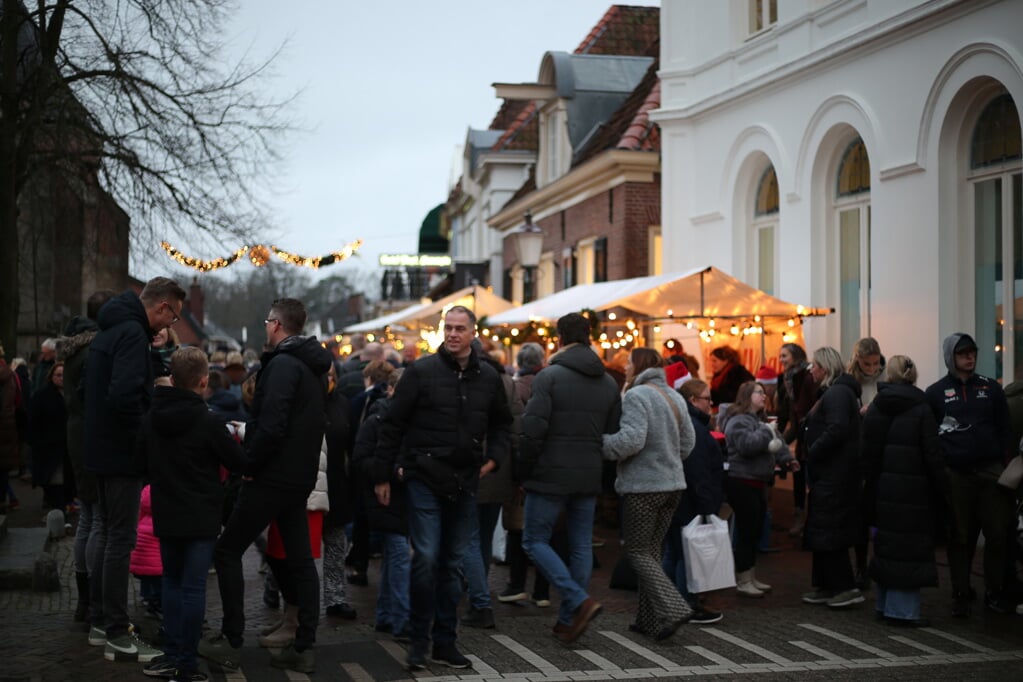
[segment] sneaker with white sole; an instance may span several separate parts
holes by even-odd
[[[177,670],[177,663],[169,656],[166,654],[159,656],[149,663],[142,667],[142,671],[145,676],[160,678],[171,678]]]
[[[839,593],[827,601],[826,605],[831,608],[842,608],[853,605],[862,603],[866,600],[861,591],[857,588],[853,588]]]
[[[544,598],[536,598],[534,597],[533,601],[536,606],[541,608],[545,608],[551,606],[551,600]]]
[[[209,636],[199,641],[198,648],[199,655],[223,668],[238,669],[240,665],[241,647],[233,647],[227,638],[222,633]]]
[[[835,597],[835,593],[833,591],[820,589],[817,589],[811,592],[804,593],[801,598],[804,603],[817,605],[820,604],[825,604]]]
[[[163,655],[162,651],[145,643],[134,634],[127,634],[107,640],[104,651],[104,658],[109,661],[128,661],[144,663],[149,663],[159,656]]]
[[[498,600],[503,603],[509,603],[526,600],[528,598],[528,594],[524,590],[510,586],[507,586],[505,590],[498,595]]]
[[[91,625],[88,636],[88,645],[97,647],[106,645],[106,631],[102,628]]]

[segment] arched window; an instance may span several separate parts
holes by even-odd
[[[774,295],[776,287],[776,274],[775,270],[776,254],[775,248],[779,210],[779,191],[777,178],[773,165],[769,165],[761,175],[757,187],[752,225],[753,229],[753,245],[756,250],[753,259],[755,270],[753,274],[757,287],[766,293]]]
[[[986,104],[977,119],[971,134],[969,181],[972,185],[974,242],[975,312],[975,332],[979,350],[976,368],[979,373],[1001,379],[1006,383],[1023,378],[1023,245],[1023,225],[1021,221],[1021,132],[1017,108],[1010,95],[1003,92]],[[1015,305],[1003,306],[1004,301],[1012,301]]]
[[[870,165],[867,150],[861,138],[856,136],[847,146],[838,165],[834,206],[836,213],[838,252],[838,288],[841,350],[844,356],[851,355],[855,341],[870,334]]]

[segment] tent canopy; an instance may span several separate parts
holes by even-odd
[[[388,327],[401,326],[411,330],[422,327],[438,328],[442,311],[450,306],[462,305],[471,310],[479,317],[488,316],[511,309],[514,304],[494,294],[484,287],[470,286],[455,292],[438,300],[415,304],[401,310],[350,326],[345,329],[346,333],[377,331]]]
[[[574,286],[525,305],[488,317],[489,325],[520,325],[532,322],[555,322],[560,316],[587,308],[600,311],[615,307],[622,307],[654,319],[674,319],[682,321],[701,318],[749,318],[755,316],[785,318],[825,314],[831,311],[809,309],[771,296],[711,266],[680,273],[672,273],[631,279]]]

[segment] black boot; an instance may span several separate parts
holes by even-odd
[[[73,618],[74,622],[84,622],[88,614],[90,602],[90,594],[88,573],[84,571],[76,571],[75,575],[78,594],[78,600],[75,612]]]

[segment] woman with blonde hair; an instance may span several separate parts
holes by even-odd
[[[916,386],[917,369],[911,358],[895,354],[887,364],[887,382],[882,384],[864,419],[861,451],[866,481],[864,506],[870,524],[876,527],[871,575],[878,584],[876,608],[889,624],[910,627],[927,627],[930,622],[920,616],[920,587],[938,585],[934,552],[937,527],[936,520],[941,517],[936,502],[943,498],[947,490],[946,470],[938,441],[938,425],[923,391]]]
[[[693,610],[668,578],[662,567],[664,538],[686,484],[682,462],[695,445],[695,434],[685,402],[678,393],[667,387],[661,355],[654,349],[637,348],[632,351],[626,369],[626,382],[622,405],[622,416],[618,433],[603,435],[604,458],[618,462],[615,488],[623,503],[623,534],[626,553],[638,578],[639,603],[633,630],[660,640],[666,639],[691,617]]]
[[[809,604],[825,604],[832,608],[840,608],[864,602],[864,597],[856,585],[848,550],[859,537],[862,478],[859,457],[859,408],[860,384],[845,371],[841,355],[832,347],[821,347],[814,352],[810,371],[819,388],[819,398],[808,413],[805,433],[807,482],[809,487],[809,501],[804,536],[804,547],[813,551],[812,572],[813,591],[803,594],[802,601]]]

